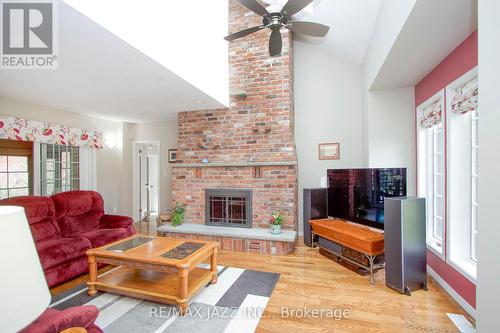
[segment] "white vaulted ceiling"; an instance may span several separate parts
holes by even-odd
[[[294,36],[294,40],[301,42],[305,42],[315,44],[320,48],[324,48],[356,64],[362,64],[371,38],[381,4],[381,0],[314,0],[312,12],[305,10],[298,15],[298,19],[321,23],[330,26],[330,30],[327,36],[323,38],[306,37],[298,34]]]
[[[185,12],[196,4],[179,1],[172,2],[151,0],[137,1],[116,0],[98,1],[67,1],[71,3],[88,4],[94,2],[97,7],[81,8],[82,13],[61,0],[58,4],[59,29],[59,68],[55,70],[0,70],[0,95],[23,99],[38,104],[119,121],[138,122],[175,119],[176,113],[181,111],[220,108],[226,106],[228,97],[227,45],[223,38],[227,31],[227,1],[221,0],[216,1],[215,9],[225,21],[216,20],[203,34],[199,32],[207,22],[203,20],[201,11],[198,15],[199,19],[190,29],[182,25],[174,26],[175,19],[182,20]],[[202,11],[206,10],[205,0],[193,0],[200,3]],[[97,9],[99,14],[94,20],[92,8]],[[117,24],[108,26],[105,22],[106,18]],[[165,3],[172,3],[171,10],[165,8]],[[143,20],[151,18],[146,25]],[[125,31],[131,32],[126,36]],[[159,14],[160,7],[163,11]]]
[[[228,105],[228,80],[227,43],[222,39],[227,33],[227,0],[188,0],[176,1],[154,0],[68,0],[59,2],[59,68],[55,70],[0,70],[0,94],[70,111],[121,121],[136,122],[173,119],[179,111],[220,108]],[[415,84],[478,25],[473,19],[474,15],[473,0],[418,0],[403,28],[389,48],[370,83],[371,89],[384,89]],[[320,50],[327,50],[355,64],[363,65],[383,0],[315,0],[313,4],[297,15],[297,19],[323,23],[332,28],[325,38],[306,37],[295,33],[294,40],[298,43],[311,43]],[[265,0],[269,4],[282,5],[286,0]],[[433,50],[432,54],[426,54],[427,50]]]
[[[380,90],[414,86],[419,82],[464,40],[472,33],[477,30],[477,0],[417,0],[386,57],[374,80],[370,84],[370,90]]]

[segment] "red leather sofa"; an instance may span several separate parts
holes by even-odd
[[[0,205],[12,205],[24,207],[49,288],[87,272],[88,268],[87,258],[85,254],[88,249],[101,246],[135,234],[132,218],[123,216],[104,214],[104,203],[100,194],[93,191],[70,191],[57,194],[51,197],[35,196],[16,197],[0,200]]]

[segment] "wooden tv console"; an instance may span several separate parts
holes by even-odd
[[[312,248],[317,246],[322,250],[332,254],[339,260],[343,260],[358,267],[368,270],[370,273],[370,283],[374,285],[374,272],[385,267],[383,258],[384,254],[384,236],[382,232],[368,227],[343,220],[337,219],[320,219],[309,221],[311,228]],[[314,242],[315,236],[318,236],[318,242]]]

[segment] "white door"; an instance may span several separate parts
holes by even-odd
[[[149,216],[157,216],[159,204],[159,161],[159,142],[136,142],[134,145],[134,216],[135,221],[145,219]]]

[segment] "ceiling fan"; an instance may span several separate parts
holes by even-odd
[[[242,30],[224,37],[225,40],[230,41],[238,39],[265,28],[271,29],[271,34],[269,44],[269,52],[271,56],[276,56],[280,54],[282,49],[282,39],[280,29],[284,27],[295,33],[319,37],[323,37],[330,31],[328,26],[317,23],[291,20],[291,17],[309,5],[314,0],[288,0],[281,10],[275,6],[270,6],[267,9],[255,0],[237,0],[237,1],[263,18],[262,25],[257,26]]]

